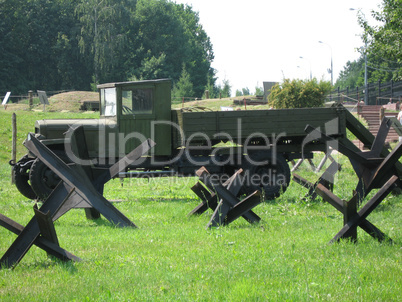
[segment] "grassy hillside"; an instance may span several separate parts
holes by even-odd
[[[110,181],[105,188],[105,196],[111,200],[120,200],[114,205],[140,228],[117,228],[103,218],[94,221],[86,220],[82,210],[72,210],[55,223],[61,246],[84,260],[77,263],[64,263],[48,257],[45,252],[33,246],[14,270],[0,269],[0,301],[248,301],[400,301],[402,284],[402,238],[401,225],[402,205],[400,196],[388,196],[368,219],[393,239],[395,244],[380,244],[359,229],[359,243],[342,242],[329,245],[329,240],[342,228],[342,215],[319,198],[313,202],[302,199],[308,191],[293,182],[285,193],[277,200],[257,206],[254,211],[262,218],[260,223],[251,225],[241,218],[228,226],[206,230],[211,212],[195,217],[186,216],[199,202],[190,189],[196,182],[196,178],[161,178],[148,180],[126,180],[122,183],[117,179]],[[1,129],[0,136],[0,213],[24,225],[32,218],[34,201],[25,199],[10,183],[11,111],[0,110]],[[84,117],[97,118],[98,114],[17,111],[18,129],[18,158],[26,152],[22,144],[28,132],[33,130],[35,119]],[[335,194],[348,200],[357,180],[347,159],[338,154],[336,158],[344,167],[336,176]],[[15,239],[15,235],[0,226],[0,256],[4,253]],[[308,165],[303,165],[299,173],[313,182],[320,176],[309,170]],[[320,156],[314,159],[318,164]]]

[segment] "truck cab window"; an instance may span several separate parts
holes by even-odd
[[[117,111],[116,108],[116,102],[117,104],[116,95],[116,89],[114,88],[107,88],[105,89],[101,89],[100,93],[101,95],[101,112],[100,110],[101,115],[106,116],[115,116]]]
[[[122,115],[139,114],[152,114],[153,110],[153,90],[149,88],[147,89],[140,89],[122,90]]]

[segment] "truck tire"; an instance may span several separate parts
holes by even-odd
[[[20,159],[13,167],[12,171],[12,175],[14,183],[21,194],[27,198],[32,200],[37,198],[37,196],[33,190],[29,182],[29,174],[30,168],[32,163],[28,163],[34,159],[28,157],[26,154],[25,156]]]
[[[45,200],[55,188],[61,180],[51,169],[38,158],[36,158],[32,165],[30,169],[29,177],[32,189],[40,200]],[[66,156],[64,152],[59,152],[55,151],[54,153],[61,159],[66,162]]]
[[[31,184],[33,190],[40,200],[45,200],[50,194],[60,181],[60,178],[49,168],[38,158],[33,162],[31,169],[29,177]]]
[[[273,162],[271,153],[259,153],[252,156],[253,161],[259,162],[268,161],[266,165],[255,165],[250,162],[246,162],[243,166],[243,169],[246,176],[245,182],[243,186],[243,190],[246,194],[250,194],[257,190],[262,192],[266,201],[272,200],[278,197],[285,192],[290,182],[291,173],[287,162],[281,154],[277,154],[275,160],[275,165]]]

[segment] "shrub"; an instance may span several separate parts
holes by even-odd
[[[277,84],[271,88],[271,92],[268,99],[269,105],[277,109],[292,108],[318,107],[323,106],[326,95],[331,91],[331,82],[323,81],[318,82],[315,78],[311,80],[306,80],[294,79],[296,80],[284,79],[283,84]]]

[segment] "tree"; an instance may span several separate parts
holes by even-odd
[[[0,41],[1,53],[0,64],[1,68],[0,75],[0,89],[6,88],[14,93],[25,93],[30,89],[56,90],[60,88],[65,81],[63,77],[67,74],[71,78],[75,79],[74,84],[80,77],[80,71],[79,67],[83,65],[81,60],[75,56],[78,54],[76,44],[74,40],[76,25],[73,9],[77,2],[76,0],[70,1],[60,0],[56,1],[38,0],[23,1],[19,0],[2,0],[0,7]],[[67,72],[66,67],[76,67],[75,76]]]
[[[208,91],[209,93],[209,97],[210,99],[217,98],[219,95],[219,91],[217,87],[211,83],[211,81],[208,77],[208,82],[206,88],[205,86],[205,91]],[[203,98],[204,100],[206,97],[204,93]]]
[[[151,56],[146,59],[143,60],[141,66],[138,67],[138,71],[136,74],[139,76],[133,76],[128,79],[133,80],[138,80],[155,79],[162,78],[166,77],[164,70],[165,70],[166,64],[166,56],[163,52],[157,59],[155,56]]]
[[[183,65],[182,72],[181,76],[178,82],[174,85],[172,93],[172,97],[178,98],[187,97],[192,97],[194,96],[193,85],[190,79],[190,75],[189,74],[186,70],[185,65]]]
[[[284,79],[282,84],[276,84],[271,88],[271,92],[268,98],[268,104],[274,108],[279,109],[289,108],[290,109],[294,108],[317,107],[323,106],[326,95],[330,92],[332,87],[330,82],[321,80],[319,83],[315,78],[311,80],[302,80],[296,79],[291,81],[290,79]]]
[[[235,95],[236,97],[241,96],[243,96],[243,92],[242,91],[237,89],[235,93]]]
[[[174,4],[166,1],[159,1],[153,0],[147,1],[143,0],[139,0],[136,5],[136,9],[132,21],[133,25],[129,35],[130,40],[129,44],[131,54],[128,64],[130,66],[129,75],[139,79],[156,79],[157,77],[168,78],[178,81],[181,75],[183,63],[182,59],[185,47],[184,31],[178,19],[174,14]]]
[[[58,90],[63,89],[88,89],[101,82],[113,82],[137,79],[171,78],[175,84],[181,79],[183,63],[186,67],[195,96],[201,97],[207,85],[214,87],[209,91],[217,94],[215,72],[211,65],[213,58],[212,44],[199,22],[198,13],[194,12],[191,7],[164,0],[0,0],[0,90],[4,92],[10,90],[14,93],[25,92],[30,89]]]
[[[230,80],[224,79],[223,82],[223,87],[220,86],[218,87],[221,97],[226,98],[231,96],[231,87],[229,81]]]
[[[59,85],[53,89],[60,89],[64,90],[69,89],[88,90],[92,74],[91,69],[92,65],[86,57],[81,54],[78,42],[80,30],[79,20],[76,19],[75,9],[78,4],[78,0],[68,1],[70,0],[58,0],[58,21],[62,20],[60,29],[58,31],[53,44],[51,46],[53,53],[53,55],[56,59],[56,64],[55,68],[58,74]]]
[[[211,67],[211,63],[213,59],[212,46],[208,37],[199,22],[198,14],[193,11],[190,6],[179,5],[169,1],[163,0],[139,0],[136,6],[136,10],[131,33],[130,34],[131,56],[128,65],[131,67],[129,71],[129,77],[140,78],[145,78],[150,76],[151,78],[160,77],[171,78],[175,84],[181,76],[183,63],[185,65],[194,89],[195,96],[201,97],[205,91],[208,81],[214,85],[215,81]],[[149,69],[143,67],[145,66],[152,66],[153,72],[149,73]]]
[[[251,95],[250,91],[248,87],[244,88],[242,88],[242,92],[244,96],[246,96]]]
[[[223,88],[220,84],[218,87],[219,93],[221,97],[225,98],[229,98],[231,96],[232,92],[232,86],[230,86],[229,80],[224,79],[222,82],[223,82]]]
[[[357,60],[352,62],[348,61],[346,65],[342,71],[341,71],[337,80],[335,84],[335,87],[340,87],[340,89],[346,89],[347,87],[352,88],[359,86],[363,86],[364,84],[364,59],[365,58],[361,57]]]
[[[258,96],[263,96],[264,94],[264,89],[261,87],[256,86],[255,89],[255,95]]]
[[[359,22],[364,30],[363,40],[367,44],[367,48],[362,50],[362,53],[366,52],[370,58],[369,60],[368,67],[371,71],[370,82],[381,80],[384,81],[392,80],[396,81],[402,79],[402,49],[401,45],[402,37],[402,0],[382,0],[382,11],[376,12],[372,12],[373,17],[382,24],[375,26],[370,26],[363,13],[359,11]]]
[[[81,27],[79,45],[82,53],[92,58],[95,82],[113,80],[117,81],[118,73],[114,72],[119,69],[121,60],[124,56],[126,34],[128,23],[130,19],[128,6],[125,0],[87,0],[78,4],[76,8],[76,13],[79,19]],[[120,75],[120,80],[125,79]]]
[[[214,77],[215,72],[211,67],[211,63],[214,58],[214,56],[210,39],[203,28],[199,21],[199,14],[193,11],[191,6],[175,5],[176,12],[180,19],[186,36],[187,45],[185,54],[184,54],[186,66],[190,74],[191,80],[194,86],[194,92],[197,97],[201,96],[208,81],[214,85],[216,80]]]
[[[18,93],[29,89],[26,83],[28,79],[23,72],[23,69],[25,57],[24,48],[29,46],[26,43],[26,38],[28,35],[26,25],[26,15],[23,9],[27,2],[23,0],[5,0],[1,2],[0,9],[0,63],[0,94],[10,90],[14,93]],[[20,48],[16,48],[15,45],[20,45]]]

